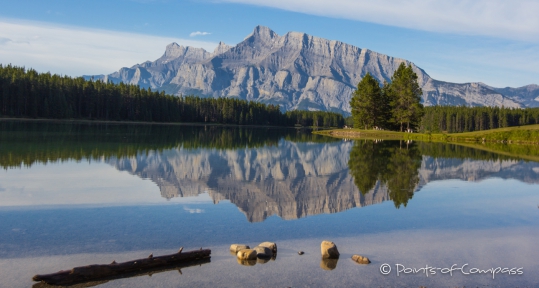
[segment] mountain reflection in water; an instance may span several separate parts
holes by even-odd
[[[308,130],[204,126],[187,126],[36,123],[8,122],[0,124],[3,144],[0,148],[0,164],[4,169],[42,163],[80,159],[100,160],[144,179],[150,179],[157,184],[164,198],[195,196],[207,192],[214,201],[229,200],[241,210],[250,222],[259,222],[274,214],[287,220],[325,213],[333,213],[392,200],[396,208],[405,207],[416,192],[430,181],[452,179],[476,181],[492,177],[517,179],[527,183],[539,183],[539,164],[480,150],[451,144],[435,143],[409,143],[398,141],[377,142],[362,140],[350,142],[312,135]]]
[[[364,194],[357,189],[347,167],[350,150],[353,144],[349,142],[342,142],[321,144],[313,143],[301,143],[282,140],[278,145],[251,149],[222,150],[204,149],[192,150],[176,149],[108,161],[118,169],[141,177],[152,179],[159,187],[164,198],[194,196],[207,191],[215,203],[225,199],[229,200],[245,213],[249,221],[254,222],[262,221],[272,215],[277,215],[284,219],[292,219],[324,213],[335,213],[348,209],[382,202],[389,199],[386,189],[382,186],[376,187]]]
[[[361,207],[392,200],[397,208],[407,205],[409,199],[427,183],[436,180],[459,179],[467,181],[478,181],[491,177],[511,178],[530,183],[538,183],[538,163],[515,160],[502,160],[495,154],[485,154],[469,148],[443,144],[413,143],[409,144],[392,141],[379,142],[365,141],[329,143],[301,143],[282,140],[276,146],[228,150],[202,149],[191,150],[175,149],[107,161],[118,169],[153,181],[159,186],[162,196],[166,198],[195,196],[207,192],[215,203],[228,199],[242,211],[250,222],[259,222],[274,214],[284,219],[293,219],[325,213],[334,213],[357,207]],[[427,155],[445,151],[450,154],[460,149],[461,158],[450,158],[434,157]],[[475,160],[469,156],[479,157],[485,160]]]

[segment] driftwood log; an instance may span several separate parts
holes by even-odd
[[[139,271],[116,275],[86,282],[77,282],[69,284],[60,285],[56,285],[48,284],[44,282],[40,282],[33,285],[32,288],[56,288],[60,287],[79,288],[86,288],[98,286],[114,280],[143,276],[151,276],[162,272],[177,271],[182,275],[182,271],[181,269],[194,266],[200,266],[207,263],[211,262],[211,258],[202,258],[204,259],[195,260],[187,262],[174,264],[175,265],[144,269]]]
[[[183,248],[174,254],[155,257],[151,254],[149,257],[116,264],[115,260],[110,264],[92,265],[77,267],[70,270],[63,270],[52,274],[36,275],[31,279],[52,285],[71,285],[93,281],[102,280],[111,280],[116,279],[156,273],[162,268],[169,271],[172,265],[177,269],[201,264],[209,262],[211,251],[210,249],[204,249],[182,252]]]

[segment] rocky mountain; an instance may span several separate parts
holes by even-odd
[[[184,47],[174,43],[167,46],[164,55],[153,62],[147,61],[108,75],[86,76],[84,77],[108,81],[135,84],[177,95],[188,95],[192,94],[206,97],[233,97],[281,105],[286,110],[302,109],[350,112],[349,100],[354,89],[365,74],[369,73],[381,82],[388,81],[401,62],[412,65],[419,78],[419,82],[423,90],[423,104],[428,105],[504,106],[509,107],[539,107],[539,88],[536,84],[518,88],[496,88],[480,83],[468,83],[460,84],[445,82],[433,79],[424,71],[409,61],[385,55],[366,49],[359,48],[339,41],[328,40],[297,32],[290,32],[281,36],[267,27],[259,26],[237,46],[229,46],[221,42],[212,53],[200,48]]]
[[[160,152],[149,151],[133,157],[108,160],[108,163],[121,170],[146,179],[150,179],[158,185],[162,196],[166,198],[195,196],[207,192],[215,203],[228,199],[242,211],[250,222],[260,222],[273,215],[277,215],[284,219],[293,219],[325,213],[335,213],[356,207],[362,207],[391,200],[391,195],[386,185],[379,182],[363,195],[356,186],[347,164],[354,142],[314,143],[299,143],[281,140],[277,146],[228,150],[202,149],[171,149]],[[479,181],[492,177],[507,179],[516,179],[523,182],[539,184],[539,163],[516,160],[482,160],[446,158],[438,158],[423,156],[421,166],[417,172],[419,180],[414,190],[418,191],[430,182],[451,179],[458,179],[466,181]]]
[[[489,89],[495,91],[508,97],[522,104],[526,107],[539,107],[539,85],[534,84],[525,86],[518,88],[513,88],[509,87],[503,88],[499,88],[491,87],[485,84],[481,83],[479,84]]]

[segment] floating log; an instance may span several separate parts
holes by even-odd
[[[199,250],[195,250],[187,252],[182,252],[182,247],[180,251],[174,254],[154,257],[153,254],[146,258],[139,259],[121,263],[117,263],[114,261],[110,264],[92,265],[77,267],[70,270],[65,270],[50,274],[40,275],[36,275],[31,279],[52,285],[72,285],[87,282],[101,280],[109,280],[142,275],[150,273],[150,275],[157,272],[158,268],[173,266],[178,269],[183,267],[174,264],[184,263],[186,267],[209,262],[211,251],[210,249]]]
[[[153,268],[145,269],[139,271],[116,275],[86,282],[76,282],[71,284],[57,285],[48,284],[44,282],[40,282],[33,285],[32,288],[56,288],[60,287],[79,288],[86,288],[98,286],[106,283],[110,281],[127,278],[137,277],[144,276],[151,276],[159,273],[173,271],[177,271],[181,276],[182,272],[181,269],[194,266],[200,266],[207,263],[211,262],[211,258],[202,258],[204,259],[195,260],[183,263],[179,263],[169,266],[157,267]]]

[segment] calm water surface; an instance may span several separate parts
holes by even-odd
[[[536,287],[539,283],[539,248],[539,163],[455,145],[441,144],[334,140],[291,129],[190,126],[131,125],[0,121],[0,255],[0,287],[32,287],[32,276],[85,265],[127,261],[148,256],[175,253],[181,246],[186,251],[202,247],[212,249],[211,263],[143,276],[100,283],[99,287],[426,287]],[[243,243],[254,246],[263,241],[277,242],[279,249],[276,260],[242,267],[228,251],[231,243]],[[466,269],[521,268],[523,275],[487,274],[464,275],[458,270],[452,274],[396,273],[404,268],[449,268],[455,264]],[[334,269],[320,259],[320,243],[324,239],[337,243],[341,256]],[[371,265],[357,265],[350,258],[355,253],[371,258]],[[379,268],[387,262],[393,270],[384,276]]]

